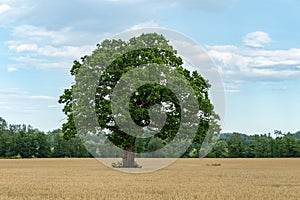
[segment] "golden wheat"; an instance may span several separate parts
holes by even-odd
[[[113,170],[104,166],[95,159],[38,159],[0,160],[0,199],[121,199],[176,199],[180,200],[185,199],[300,199],[300,159],[286,159],[180,159],[170,166],[155,172],[142,174],[130,174]]]

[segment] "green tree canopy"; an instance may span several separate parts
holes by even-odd
[[[67,115],[67,121],[62,128],[65,138],[71,138],[78,134],[85,134],[89,132],[98,133],[93,128],[97,126],[106,133],[107,138],[110,142],[124,150],[123,167],[133,167],[134,153],[153,151],[157,150],[151,142],[151,151],[147,146],[150,137],[136,137],[141,132],[146,132],[145,127],[152,130],[159,130],[153,136],[165,141],[164,145],[155,145],[159,149],[176,138],[179,132],[185,132],[184,136],[177,139],[183,140],[191,135],[195,128],[196,133],[191,142],[201,144],[208,133],[210,128],[214,127],[213,131],[218,133],[220,129],[217,123],[219,119],[209,98],[210,84],[196,71],[191,72],[183,67],[183,61],[164,36],[154,33],[150,33],[134,37],[128,41],[118,40],[105,40],[98,45],[91,55],[82,57],[81,62],[75,61],[70,72],[75,78],[75,83],[60,96],[59,103],[64,104],[63,112]],[[145,79],[150,80],[156,80],[156,83],[143,84]],[[125,93],[130,93],[129,98],[120,98]],[[136,133],[128,127],[142,127],[137,129]],[[120,87],[121,79],[125,83]],[[196,105],[192,103],[194,97],[196,101]],[[130,118],[125,114],[129,110]],[[136,144],[145,145],[144,148]],[[180,77],[184,77],[183,83]],[[96,83],[89,80],[97,80]],[[132,85],[126,85],[129,81]],[[129,125],[132,119],[133,125]],[[128,123],[127,127],[122,125]],[[173,91],[180,91],[179,94]],[[96,114],[96,121],[93,119]],[[154,116],[158,120],[153,120]],[[185,102],[186,108],[182,103]]]

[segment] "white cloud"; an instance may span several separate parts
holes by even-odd
[[[78,59],[83,56],[91,53],[95,48],[95,44],[100,41],[100,37],[105,34],[94,35],[94,33],[88,33],[72,32],[69,28],[65,28],[57,30],[53,30],[42,27],[27,25],[21,25],[14,28],[13,31],[14,40],[7,41],[6,44],[9,50],[13,52],[14,56],[9,58],[19,62],[9,67],[17,68],[22,67],[55,68],[70,67],[73,60]],[[94,42],[88,41],[91,37]],[[98,37],[99,41],[96,41]],[[88,45],[90,43],[93,45]]]
[[[9,72],[13,72],[19,70],[17,68],[13,67],[8,67],[7,70]]]
[[[94,48],[94,46],[68,46],[56,47],[48,45],[38,49],[36,53],[37,53],[42,56],[53,57],[60,58],[64,58],[77,59],[84,55],[89,54],[91,53]]]
[[[57,100],[57,98],[49,96],[30,96],[28,97],[32,99],[43,100]]]
[[[14,52],[20,53],[18,52],[33,51],[37,51],[38,47],[36,44],[28,43],[24,43],[21,41],[14,41],[10,40],[12,41],[7,41],[6,43],[8,46],[9,50],[16,51]]]
[[[104,0],[108,2],[119,3],[126,3],[124,4],[131,3],[137,3],[142,1],[144,0]]]
[[[44,27],[41,27],[29,25],[19,25],[21,26],[16,26],[13,31],[13,36],[25,39],[30,41],[41,42],[45,42],[56,44],[60,44],[66,41],[70,32],[70,28],[66,27],[60,30],[49,30]]]
[[[152,28],[159,27],[159,25],[153,21],[148,21],[150,22],[140,23],[130,27],[124,31],[131,31],[138,30],[142,28]]]
[[[24,99],[31,100],[52,100],[57,101],[57,97],[55,97],[47,95],[29,95],[27,91],[21,88],[8,88],[6,89],[0,89],[0,99],[9,99],[7,98],[21,99],[26,100]]]
[[[224,89],[225,93],[238,93],[241,91],[238,89],[228,89],[226,88]]]
[[[252,32],[247,34],[243,39],[245,45],[251,47],[260,48],[264,47],[264,45],[269,43],[273,41],[271,39],[268,34],[269,33],[267,33],[260,31],[255,31],[257,32]]]
[[[300,79],[300,70],[298,66],[300,66],[300,49],[294,48],[283,50],[268,50],[264,49],[262,43],[270,42],[271,41],[267,33],[252,32],[256,34],[249,33],[245,38],[247,38],[245,44],[252,47],[262,47],[260,48],[252,48],[241,46],[226,45],[210,46],[206,46],[209,55],[218,67],[222,75],[225,80],[247,80],[251,79],[260,80],[277,80]],[[256,35],[252,40],[250,40],[251,36]]]
[[[1,0],[0,3],[2,3],[2,6],[5,5],[4,8],[5,12],[0,13],[0,16],[1,26],[6,26],[11,27],[12,23],[17,22],[17,24],[20,20],[24,20],[26,16],[30,16],[30,13],[35,6],[33,1],[25,0]]]
[[[28,56],[22,56],[14,58],[17,63],[9,65],[9,67],[12,67],[17,69],[22,68],[29,68],[48,69],[70,69],[73,60],[61,60],[59,59],[55,61],[56,60],[49,60],[42,58],[36,58]]]
[[[6,4],[1,4],[0,7],[0,14],[1,14],[13,8],[10,7],[12,6],[10,6]]]
[[[75,30],[84,30],[88,32],[99,33],[109,30],[114,31],[119,31],[123,29],[127,26],[130,26],[134,24],[152,19],[157,10],[162,7],[167,7],[168,3],[164,3],[161,7],[162,1],[156,1],[158,0],[150,1],[129,0],[121,1],[104,1],[90,0],[84,1],[80,0],[72,1],[61,1],[57,0],[47,1],[12,0],[11,4],[14,8],[15,14],[19,13],[21,14],[8,16],[3,20],[10,20],[16,22],[22,20],[22,23],[31,25],[42,26],[47,25],[44,27],[58,30],[67,27],[71,27]]]
[[[74,59],[78,59],[84,55],[90,54],[94,48],[95,49],[94,45],[72,46],[54,46],[52,45],[38,46],[38,44],[31,43],[27,43],[22,41],[13,41],[11,40],[6,43],[9,49],[14,52],[19,53],[15,60],[21,63],[26,63],[34,65],[34,63],[42,64],[51,63],[56,64],[54,63],[59,63],[64,64],[67,62],[73,61]]]
[[[111,36],[111,34],[104,32],[95,32],[83,29],[76,30],[70,27],[65,26],[65,27],[59,29],[47,28],[43,26],[36,26],[25,24],[13,27],[13,32],[12,36],[14,36],[14,41],[21,41],[24,43],[30,43],[39,44],[39,46],[51,45],[58,46],[81,46],[91,44],[95,45],[98,42],[107,37]]]
[[[183,0],[177,0],[173,1],[169,1],[169,3],[171,3],[174,5],[176,5],[185,9],[192,10],[198,10],[203,11],[216,12],[223,11],[233,5],[236,1],[237,0],[187,0],[189,1]]]
[[[239,86],[240,86],[242,82],[240,81],[230,81],[232,82],[227,82],[223,83],[224,85],[224,91],[227,93],[236,93],[240,92]]]

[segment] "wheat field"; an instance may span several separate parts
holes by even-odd
[[[155,172],[139,174],[133,174],[116,171],[104,166],[98,161],[94,159],[23,159],[13,160],[6,159],[0,160],[0,199],[120,199],[176,199],[180,200],[187,199],[300,199],[300,159],[290,159],[288,158],[280,159],[208,159],[180,159],[171,165]]]

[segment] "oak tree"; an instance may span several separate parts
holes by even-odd
[[[105,40],[98,44],[96,49],[90,55],[82,57],[80,62],[75,60],[71,72],[75,79],[75,83],[60,96],[59,103],[64,104],[63,112],[67,115],[67,119],[62,128],[65,138],[69,139],[79,134],[91,133],[98,134],[91,127],[99,126],[109,142],[124,150],[122,163],[123,167],[135,167],[134,161],[136,153],[152,152],[163,147],[176,138],[177,132],[184,132],[187,137],[192,134],[192,130],[196,128],[196,133],[192,138],[193,143],[201,144],[212,127],[214,132],[219,132],[220,128],[217,123],[219,119],[209,98],[210,83],[196,71],[191,72],[183,66],[183,61],[164,36],[156,33],[148,33],[132,38],[128,41],[118,40]],[[141,129],[128,133],[127,128],[121,127],[120,123],[126,124],[130,119]],[[117,87],[121,79],[135,79],[131,84],[136,86]],[[184,77],[186,83],[194,92],[186,91],[180,82],[180,76]],[[151,75],[156,76],[157,83],[149,83],[142,85],[144,79],[151,79]],[[141,132],[156,131],[152,136],[138,137]],[[153,145],[152,138],[157,138],[165,142],[158,145]],[[127,98],[117,98],[128,91],[132,94]],[[189,99],[193,94],[196,99],[196,106],[193,105]],[[143,73],[146,67],[150,67],[153,73]],[[188,109],[183,109],[182,101],[187,101]],[[130,118],[124,114],[127,105]],[[173,72],[180,75],[171,77]],[[176,94],[175,90],[179,90],[181,94]],[[94,114],[96,118],[96,125],[93,119]],[[88,82],[97,79],[96,83]],[[153,120],[153,116],[157,116],[157,120]],[[84,126],[83,131],[77,129]],[[86,106],[93,109],[83,109]],[[178,140],[185,140],[181,136]],[[172,85],[171,90],[167,85]],[[184,128],[180,127],[183,123]]]

